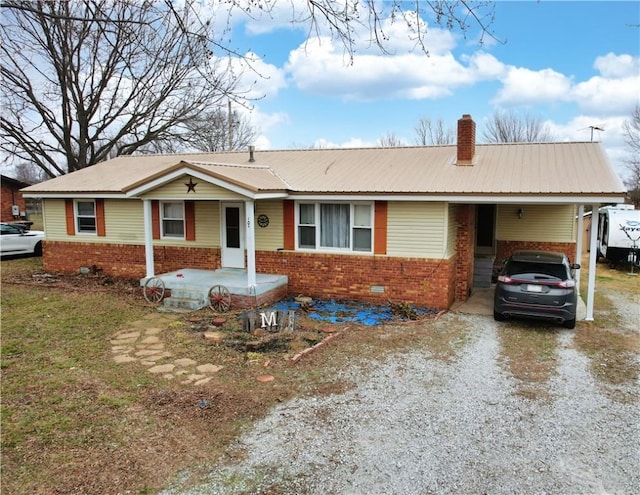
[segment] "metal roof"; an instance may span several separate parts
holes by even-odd
[[[399,147],[389,148],[283,150],[279,151],[255,151],[253,163],[248,152],[123,156],[27,188],[22,191],[31,196],[75,193],[122,194],[142,186],[180,168],[234,184],[255,192],[283,191],[293,195],[309,194],[430,195],[473,195],[508,196],[521,195],[624,196],[625,189],[599,143],[574,142],[568,143],[476,144],[476,155],[471,166],[456,165],[456,146]]]

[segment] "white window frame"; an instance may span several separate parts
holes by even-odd
[[[374,232],[375,214],[373,201],[352,202],[344,201],[302,201],[295,201],[295,245],[297,251],[332,253],[348,253],[365,255],[368,254],[373,254],[374,246]],[[345,204],[349,205],[349,244],[348,248],[328,247],[321,246],[321,215],[320,211],[323,204]],[[371,237],[371,245],[369,250],[354,250],[354,231],[357,229],[369,229]],[[301,227],[313,227],[315,230],[315,248],[300,246],[300,237],[299,233]],[[368,206],[370,213],[370,225],[355,225],[355,206]],[[300,224],[300,205],[314,205],[314,224]]]
[[[89,199],[79,199],[74,201],[74,211],[75,227],[77,235],[97,235],[97,222],[96,201]],[[79,209],[79,203],[91,203],[93,206],[93,215],[81,215]],[[93,230],[82,229],[80,223],[80,218],[92,218],[94,222],[94,226]]]
[[[162,239],[179,240],[184,240],[186,233],[185,210],[184,201],[161,201],[159,206],[160,212],[160,221],[161,237]],[[165,221],[182,221],[182,235],[170,234],[165,233]],[[175,217],[176,218],[169,217],[165,217],[165,213],[164,206],[170,204],[181,205],[181,218]]]

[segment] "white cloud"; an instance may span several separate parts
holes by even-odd
[[[265,61],[254,53],[248,52],[243,59],[238,58],[232,59],[233,72],[239,76],[237,92],[240,96],[249,99],[253,99],[265,97],[275,97],[280,89],[286,88],[287,84],[284,71],[274,65],[263,62]]]
[[[571,79],[551,69],[536,71],[524,68],[509,67],[506,71],[506,77],[502,80],[503,86],[494,98],[492,103],[509,106],[538,104],[542,102],[566,100],[571,86]]]
[[[602,115],[609,115],[613,113],[630,113],[633,107],[638,104],[640,87],[640,76],[617,79],[609,79],[597,76],[576,85],[571,92],[573,98],[583,111],[598,113]]]
[[[464,59],[468,66],[462,64],[449,52],[428,56],[421,52],[404,53],[392,56],[381,53],[358,55],[351,65],[347,64],[348,59],[342,50],[338,48],[328,37],[309,41],[291,52],[286,68],[295,84],[299,89],[315,94],[327,95],[355,100],[369,100],[389,98],[407,98],[411,99],[440,98],[450,95],[455,88],[465,85],[469,85],[479,80],[490,79],[505,72],[504,66],[491,55],[480,52]]]
[[[619,55],[610,52],[604,56],[597,57],[593,65],[594,68],[598,70],[603,77],[612,78],[623,78],[631,76],[637,76],[640,72],[640,59],[627,54]]]

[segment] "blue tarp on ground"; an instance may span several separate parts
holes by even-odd
[[[304,309],[292,298],[287,298],[271,306],[270,309],[276,311],[288,311],[293,310],[299,313],[304,311],[307,317],[332,323],[355,323],[368,326],[372,326],[395,321],[407,320],[399,315],[394,315],[389,306],[368,304],[352,301],[338,301],[334,300],[320,301],[315,301],[308,307]],[[412,311],[419,317],[431,314],[435,314],[436,310],[427,308],[416,308],[412,306]]]

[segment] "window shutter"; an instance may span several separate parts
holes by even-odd
[[[283,214],[284,234],[284,250],[295,250],[295,204],[293,200],[283,200]]]
[[[74,202],[70,198],[65,201],[65,209],[66,227],[67,235],[71,236],[75,236],[75,219]]]
[[[96,199],[95,202],[96,226],[96,230],[97,236],[102,236],[102,237],[106,236],[105,217],[104,203],[104,199]]]
[[[388,205],[386,201],[376,201],[374,208],[374,254],[387,254],[387,207]]]
[[[188,241],[196,241],[195,223],[195,201],[185,201],[184,205],[185,217],[185,239]]]
[[[152,239],[160,239],[160,221],[159,200],[152,200],[151,204],[152,222]]]

